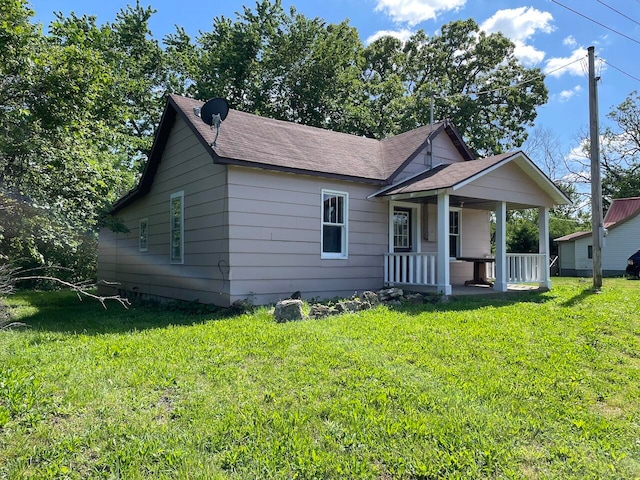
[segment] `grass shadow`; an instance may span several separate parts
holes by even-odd
[[[200,304],[183,302],[179,304],[162,305],[146,302],[135,302],[127,309],[117,302],[109,302],[105,310],[97,301],[88,298],[80,299],[74,292],[64,291],[46,292],[20,292],[9,299],[10,308],[26,311],[18,318],[32,330],[72,334],[98,335],[105,334],[120,334],[172,326],[188,326],[231,317],[239,313],[231,310]],[[482,295],[461,295],[451,296],[445,302],[439,295],[426,295],[424,303],[414,304],[407,302],[389,308],[410,315],[418,315],[428,312],[460,312],[481,309],[489,306],[502,307],[524,302],[541,304],[554,298],[549,291],[537,291],[494,293]]]
[[[568,299],[561,303],[562,306],[567,307],[572,307],[580,303],[590,296],[598,294],[598,292],[594,291],[592,287],[585,288],[577,294]]]
[[[18,320],[28,325],[31,330],[36,330],[63,333],[94,335],[115,333],[120,334],[151,329],[164,328],[171,326],[182,326],[198,324],[229,317],[231,312],[227,309],[198,304],[164,305],[149,303],[135,302],[127,309],[117,302],[108,302],[105,309],[98,301],[87,298],[80,299],[74,292],[64,291],[46,292],[20,292],[8,299],[7,303],[14,312],[20,314]]]
[[[391,308],[409,314],[419,314],[430,311],[450,312],[475,310],[491,306],[497,307],[508,306],[520,303],[535,303],[540,304],[545,303],[554,299],[553,295],[548,291],[535,290],[535,291],[512,292],[502,293],[499,292],[481,295],[458,295],[452,296],[445,300],[441,297],[436,295],[431,295],[425,296],[425,302],[418,304],[405,303]]]

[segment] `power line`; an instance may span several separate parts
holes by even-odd
[[[600,0],[597,0],[598,2],[599,3],[610,9],[615,12],[627,19],[639,25],[640,25],[640,22],[639,22],[613,7],[604,2]]]
[[[444,95],[434,95],[437,97],[442,99],[446,99],[456,97],[467,97],[478,96],[492,93],[520,86],[525,85],[534,81],[540,77],[534,77],[515,84],[497,88],[493,89],[483,90],[477,92],[459,93]],[[585,57],[581,57],[566,64],[544,73],[548,75],[569,67],[570,66],[578,62],[583,62]]]
[[[554,3],[582,17],[602,27],[615,33],[636,43],[640,45],[640,41],[629,36],[604,24],[573,9],[561,3],[556,0],[550,0]]]
[[[545,72],[545,75],[547,75],[551,74],[568,67],[575,63],[584,61],[584,56],[582,57],[577,59],[569,63],[559,67],[547,72]]]
[[[623,74],[639,82],[640,82],[640,78],[634,76],[625,71],[620,68],[613,65],[607,61],[603,59],[601,59],[602,62],[606,64]]]
[[[467,96],[476,95],[480,95],[487,94],[510,88],[521,86],[532,82],[536,80],[536,78],[530,78],[532,79],[525,80],[516,84],[498,88],[476,92],[469,93]],[[545,73],[545,75],[548,75],[569,67],[570,66],[575,63],[584,61],[584,58],[579,58],[574,60],[569,63],[556,68]]]

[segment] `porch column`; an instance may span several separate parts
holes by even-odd
[[[498,202],[496,206],[496,232],[495,236],[496,248],[496,253],[495,257],[496,263],[496,277],[494,285],[494,290],[501,292],[507,292],[507,269],[506,246],[506,202]]]
[[[543,275],[541,281],[540,279],[539,287],[543,289],[551,289],[551,284],[549,262],[549,209],[545,207],[539,207],[538,211],[539,223],[539,254],[544,255],[543,264]]]
[[[449,259],[450,255],[449,246],[449,196],[446,191],[438,193],[437,202],[438,219],[437,238],[438,249],[437,262],[437,288],[438,292],[449,296],[452,292],[450,281],[450,266]]]

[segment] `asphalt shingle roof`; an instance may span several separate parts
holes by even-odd
[[[201,101],[177,95],[170,95],[158,129],[150,156],[138,186],[114,204],[114,212],[128,205],[149,191],[176,116],[183,118],[196,137],[209,152],[216,163],[231,164],[305,174],[341,178],[347,180],[383,184],[391,184],[398,173],[421,151],[427,146],[428,141],[445,132],[458,151],[464,161],[438,167],[393,189],[393,193],[403,193],[452,186],[485,170],[514,154],[510,153],[477,160],[453,125],[447,122],[422,127],[382,140],[378,140],[264,117],[231,109],[221,125],[215,147],[212,144],[217,133],[194,113],[195,109],[203,106]]]
[[[221,159],[229,159],[245,161],[258,165],[283,167],[312,172],[349,176],[382,181],[386,178],[383,159],[383,144],[377,140],[263,117],[231,109],[220,128],[220,133],[213,151]],[[194,107],[199,107],[204,103],[190,98],[174,95],[170,97],[207,143],[212,144],[216,132],[192,113]]]
[[[458,162],[450,164],[446,164],[438,166],[411,180],[392,189],[384,192],[385,195],[392,195],[406,193],[412,193],[453,187],[455,185],[476,175],[508,158],[512,157],[515,153],[511,152],[476,160],[469,162]]]

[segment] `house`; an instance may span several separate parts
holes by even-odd
[[[602,270],[603,276],[624,276],[628,258],[640,248],[640,197],[613,199],[603,221],[604,228],[608,231],[602,246]],[[553,240],[558,243],[560,276],[577,276],[588,277],[592,276],[592,231],[586,232],[576,232]]]
[[[304,298],[330,298],[389,285],[451,293],[453,285],[495,277],[494,290],[505,291],[510,282],[534,282],[548,289],[548,241],[541,241],[539,254],[506,253],[506,210],[535,208],[540,211],[540,239],[548,238],[548,208],[570,201],[521,151],[476,160],[451,122],[444,122],[416,129],[381,141],[275,120],[232,110],[221,126],[215,147],[211,145],[216,133],[193,112],[203,103],[186,97],[170,95],[161,118],[150,157],[137,187],[113,205],[113,212],[130,230],[125,234],[103,229],[99,236],[98,279],[117,283],[120,293],[203,302],[225,306],[244,298],[259,304],[271,303],[300,290]],[[496,253],[491,257],[490,218],[496,218]],[[490,276],[484,271],[487,265],[496,269]]]

